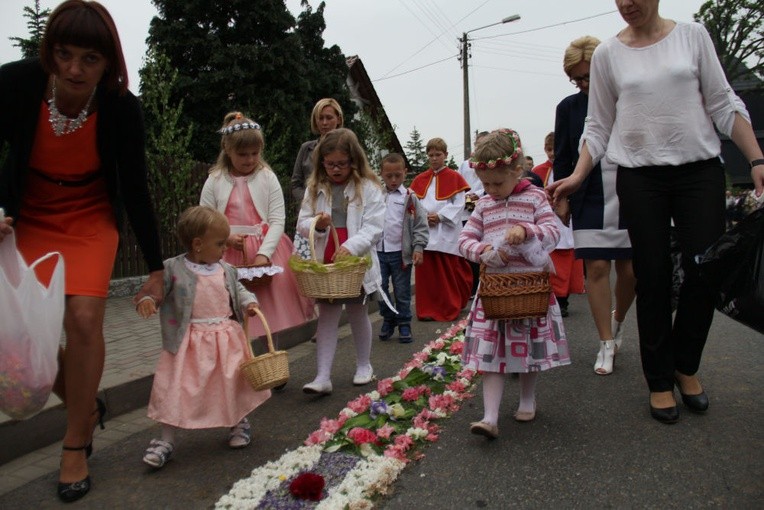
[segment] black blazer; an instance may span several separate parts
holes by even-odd
[[[557,181],[572,174],[579,156],[579,142],[583,132],[588,105],[588,97],[583,91],[565,98],[557,105],[555,123],[555,141],[554,146],[555,158],[553,164],[554,180]],[[599,162],[586,178],[579,189],[569,197],[572,215],[578,218],[583,202],[583,198],[592,183],[592,178],[601,174]]]
[[[141,108],[137,99],[131,92],[121,96],[116,92],[107,90],[99,83],[96,94],[98,107],[97,146],[109,198],[119,224],[121,225],[124,211],[136,236],[150,271],[163,269],[159,236],[147,183],[147,170],[145,146],[145,133]],[[48,77],[37,58],[7,63],[0,68],[0,143],[8,142],[9,151],[5,164],[0,172],[0,207],[4,207],[8,215],[18,217],[31,155],[41,103],[44,98]]]

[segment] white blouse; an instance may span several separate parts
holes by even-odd
[[[587,117],[583,137],[595,164],[606,155],[618,165],[632,168],[648,166],[677,165],[713,158],[720,154],[721,143],[713,125],[726,135],[731,134],[736,111],[750,121],[745,105],[733,91],[726,79],[707,31],[700,23],[679,23],[663,39],[649,46],[637,48],[629,47],[614,37],[600,44],[593,54],[590,72],[591,77]]]

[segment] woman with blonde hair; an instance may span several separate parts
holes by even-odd
[[[312,153],[319,141],[325,134],[334,129],[343,127],[344,123],[343,111],[338,102],[332,98],[322,98],[315,104],[311,115],[310,124],[311,132],[320,137],[303,143],[298,153],[291,178],[291,191],[295,206],[299,211],[308,180],[313,171]]]
[[[294,206],[298,215],[309,179],[313,172],[313,152],[321,139],[329,132],[335,129],[343,127],[344,117],[342,109],[338,102],[332,98],[322,98],[315,104],[311,114],[310,123],[311,132],[320,137],[303,143],[298,153],[291,178],[291,192]],[[310,249],[308,245],[308,241],[297,232],[294,237],[294,247],[297,254],[306,259],[310,259]]]
[[[600,341],[594,371],[599,375],[612,374],[615,355],[623,339],[623,323],[626,314],[634,299],[635,281],[631,264],[631,246],[625,224],[619,210],[619,204],[615,189],[616,165],[604,158],[583,182],[579,190],[568,198],[572,220],[575,258],[584,259],[587,296]],[[570,80],[580,91],[563,99],[558,105],[556,111],[554,146],[555,155],[553,164],[554,180],[559,180],[571,174],[578,159],[578,144],[583,131],[588,104],[590,61],[599,40],[591,36],[583,36],[571,42],[564,52],[563,69]],[[611,261],[615,261],[616,274],[614,308],[610,282]]]

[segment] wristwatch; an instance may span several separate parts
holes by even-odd
[[[756,166],[763,165],[764,165],[764,159],[755,159],[750,162],[750,167],[752,168]]]

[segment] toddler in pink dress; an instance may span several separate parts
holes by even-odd
[[[162,438],[152,440],[144,455],[144,462],[156,468],[162,467],[170,458],[175,448],[175,433],[178,428],[193,429],[229,427],[229,446],[233,448],[246,447],[251,441],[250,426],[246,416],[271,396],[269,391],[254,391],[239,370],[239,365],[248,358],[247,337],[240,323],[246,315],[254,315],[258,305],[256,297],[245,289],[238,280],[236,269],[220,260],[224,252],[229,233],[228,221],[222,214],[208,207],[197,206],[189,209],[181,215],[178,225],[179,237],[189,248],[188,253],[164,261],[164,296],[160,309],[163,345],[155,373],[147,415],[162,424]],[[149,297],[137,304],[143,318],[156,313],[156,303]]]

